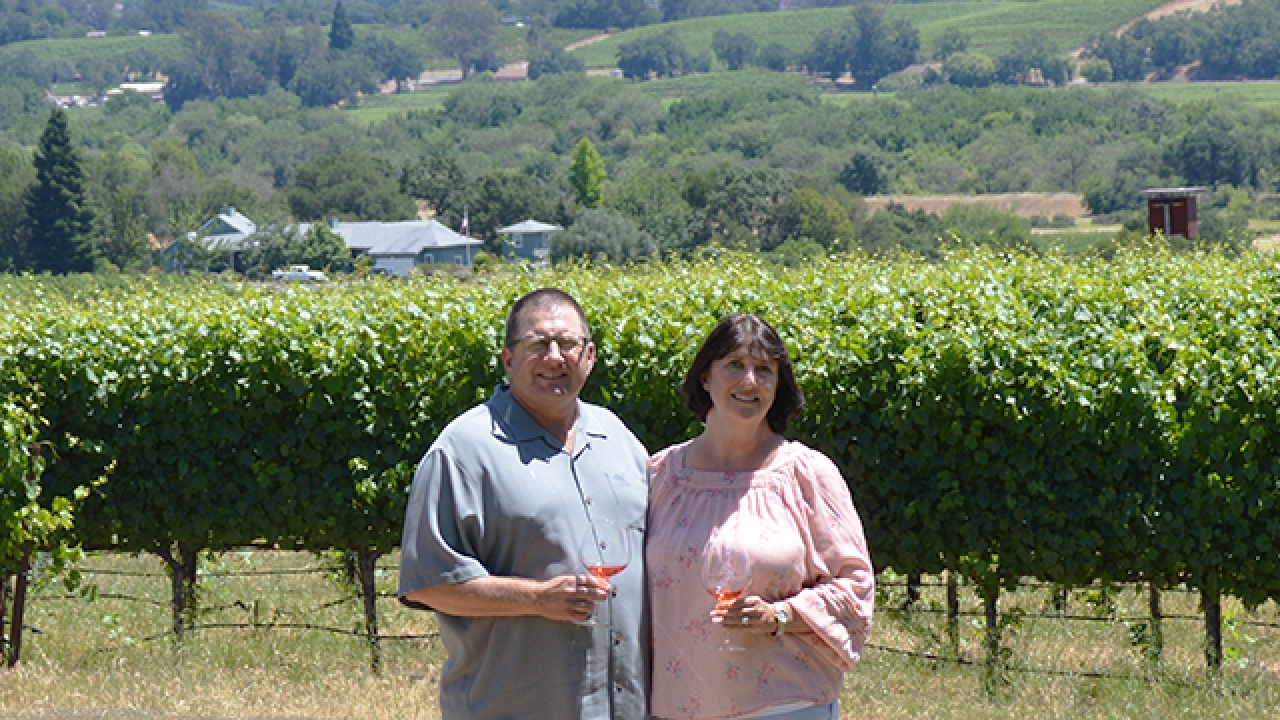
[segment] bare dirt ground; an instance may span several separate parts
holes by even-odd
[[[874,213],[888,206],[891,202],[905,206],[909,210],[922,209],[929,212],[941,214],[953,205],[982,205],[1001,210],[1012,212],[1026,219],[1037,215],[1049,217],[1060,214],[1066,214],[1078,219],[1090,215],[1083,202],[1081,195],[1073,193],[1004,193],[979,195],[898,195],[869,197],[865,200],[868,212]]]
[[[565,52],[571,52],[582,47],[596,43],[606,39],[611,35],[609,33],[600,33],[569,44],[564,47]]]

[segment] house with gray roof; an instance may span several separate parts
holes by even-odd
[[[218,214],[208,220],[195,231],[187,234],[185,238],[177,238],[162,250],[165,270],[171,272],[184,270],[184,248],[186,243],[195,242],[197,238],[202,238],[204,247],[210,250],[216,250],[226,253],[231,269],[241,272],[244,270],[242,258],[247,238],[257,232],[257,226],[251,219],[240,213],[233,207],[223,207]]]
[[[503,253],[506,257],[515,258],[536,262],[546,262],[549,258],[549,245],[551,233],[562,230],[560,226],[538,222],[531,219],[514,225],[498,229],[497,233],[505,237],[502,243]]]
[[[398,222],[349,222],[330,220],[328,226],[342,238],[355,257],[368,256],[372,259],[374,270],[402,277],[407,277],[416,265],[449,264],[469,268],[482,243],[481,240],[461,235],[433,219]],[[299,232],[305,232],[310,228],[310,224],[299,224]]]
[[[470,268],[482,244],[481,240],[461,235],[434,219],[399,222],[346,222],[333,219],[328,222],[329,228],[342,238],[354,257],[367,256],[371,258],[374,271],[405,278],[418,265],[447,264]],[[174,241],[164,249],[166,270],[183,271],[187,254],[183,249],[191,243],[200,243],[205,251],[213,250],[226,257],[230,269],[240,272],[247,270],[243,259],[251,237],[258,229],[254,222],[232,208],[223,208],[218,215],[206,222],[196,231]],[[307,233],[313,223],[299,223],[293,227],[300,233]]]

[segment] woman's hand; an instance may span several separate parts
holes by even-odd
[[[712,622],[723,625],[727,628],[746,632],[755,635],[775,635],[778,626],[776,613],[773,604],[757,596],[747,596],[728,604],[718,605],[711,613]],[[813,633],[808,624],[794,612],[793,606],[787,602],[789,619],[784,633]]]
[[[730,604],[719,604],[711,613],[712,623],[723,624],[726,628],[739,630],[756,635],[771,635],[777,630],[777,618],[772,605],[758,596],[740,597]]]

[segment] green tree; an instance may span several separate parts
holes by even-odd
[[[980,53],[958,52],[949,56],[944,63],[943,71],[950,83],[963,87],[986,87],[992,84],[996,79],[996,67],[994,61],[989,57]]]
[[[1015,38],[1011,49],[997,59],[997,74],[1004,83],[1019,84],[1033,82],[1037,71],[1045,82],[1063,86],[1070,80],[1072,65],[1071,61],[1054,40],[1040,30],[1023,34]]]
[[[351,220],[386,221],[410,220],[416,216],[416,207],[411,199],[400,192],[400,187],[392,167],[385,160],[360,153],[349,152],[320,158],[300,167],[286,190],[289,207],[298,220],[323,220],[333,217]]]
[[[530,27],[526,37],[526,42],[529,48],[528,59],[528,75],[531,80],[536,80],[541,76],[568,73],[580,73],[585,71],[585,62],[578,56],[565,51],[561,43],[543,28],[536,26]]]
[[[342,0],[338,0],[334,6],[329,39],[329,47],[336,51],[343,51],[351,48],[355,41],[354,30],[350,21],[347,16]]]
[[[645,0],[561,0],[555,12],[555,23],[557,27],[605,29],[612,27],[625,28],[635,27],[658,21],[661,15]]]
[[[730,33],[724,30],[717,30],[713,35],[712,48],[717,58],[722,62],[732,71],[740,70],[756,62],[758,46],[753,38],[745,33]]]
[[[20,239],[20,232],[25,222],[25,210],[23,201],[35,180],[35,172],[31,162],[19,152],[0,147],[0,272],[10,272],[22,269],[26,264],[23,251],[23,244]]]
[[[683,74],[694,70],[696,62],[674,28],[669,28],[662,33],[636,39],[619,45],[618,54],[618,66],[626,78],[644,80],[651,73],[659,77],[663,77]]]
[[[498,36],[499,18],[492,6],[484,0],[444,0],[443,5],[432,15],[431,26],[432,38],[439,48],[457,61],[462,71],[464,79],[476,71],[494,70],[501,66],[501,56]]]
[[[150,178],[150,169],[146,162],[126,152],[103,152],[89,157],[86,165],[88,169],[88,194],[97,220],[98,254],[104,260],[119,268],[135,268],[149,264],[145,220],[148,208],[146,191]]]
[[[577,144],[573,153],[569,170],[569,181],[575,191],[578,204],[584,207],[595,208],[603,204],[603,189],[608,177],[606,168],[601,158],[588,138],[584,137]]]
[[[784,72],[793,62],[793,54],[786,46],[776,42],[765,44],[758,52],[756,61],[759,66],[778,72]]]
[[[955,27],[948,27],[935,41],[935,51],[933,55],[933,60],[944,61],[957,53],[967,52],[972,37]]]
[[[340,271],[349,269],[351,265],[351,253],[342,237],[325,222],[315,222],[304,231],[294,224],[273,223],[260,228],[247,242],[245,258],[248,271],[253,274],[266,276],[273,270],[295,264],[304,264],[314,269],[329,271]]]
[[[414,48],[377,35],[372,35],[361,39],[355,44],[356,52],[365,58],[367,64],[378,72],[382,78],[396,81],[398,90],[402,88],[402,83],[409,78],[416,78],[424,69],[424,62],[421,54]]]
[[[374,71],[365,58],[345,55],[306,65],[294,77],[288,88],[301,99],[303,105],[310,107],[323,107],[356,100],[360,93],[373,93],[377,88]]]
[[[405,165],[401,178],[401,192],[409,197],[425,200],[437,214],[445,212],[450,206],[450,198],[464,189],[466,178],[461,166],[453,155],[443,152],[437,152],[420,156]]]
[[[788,202],[779,210],[780,240],[806,238],[817,243],[823,250],[832,251],[846,250],[852,247],[856,232],[848,212],[838,199],[810,188],[800,188],[793,192]],[[762,249],[771,250],[776,249],[776,243],[765,243]]]
[[[883,167],[884,161],[879,152],[858,148],[837,175],[837,180],[851,192],[865,196],[875,195],[887,189],[889,178]]]
[[[1080,68],[1080,75],[1085,79],[1091,83],[1098,83],[1111,82],[1114,78],[1114,73],[1111,65],[1107,60],[1100,58],[1091,58],[1083,63]]]
[[[37,182],[26,199],[27,249],[32,269],[60,274],[92,271],[95,253],[92,240],[94,217],[87,200],[80,157],[72,142],[65,111],[55,106],[38,144],[34,162]]]
[[[948,229],[964,241],[977,245],[990,245],[1003,248],[1029,247],[1031,226],[1029,222],[1018,215],[981,205],[956,204],[951,206],[942,217]]]
[[[903,251],[917,253],[927,258],[937,259],[946,229],[945,224],[939,216],[920,209],[912,211],[897,203],[890,203],[886,208],[872,215],[858,227],[858,246],[870,254],[881,254]]]
[[[464,213],[468,213],[472,234],[485,240],[487,250],[495,254],[500,254],[495,230],[528,219],[565,225],[566,218],[563,207],[546,187],[523,173],[503,170],[486,174],[467,184],[466,188],[450,198],[449,207],[442,215],[442,222],[452,227],[459,227]]]
[[[685,254],[694,248],[693,211],[682,195],[681,179],[675,170],[655,171],[645,169],[635,172],[625,178],[608,196],[609,206],[631,218],[639,227],[655,238],[664,256]]]
[[[608,208],[584,208],[578,214],[573,225],[565,231],[552,234],[550,253],[553,262],[579,257],[618,263],[655,258],[658,253],[658,245],[652,236],[640,228],[628,217]]]
[[[834,79],[846,72],[852,73],[857,88],[869,89],[883,77],[903,69],[914,62],[919,48],[919,33],[911,23],[905,20],[887,21],[882,6],[869,4],[855,6],[852,17],[840,28],[827,28],[816,36],[807,55],[806,63],[812,71],[829,73]]]

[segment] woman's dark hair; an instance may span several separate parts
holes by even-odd
[[[774,401],[767,414],[767,421],[772,431],[781,435],[786,431],[788,420],[799,415],[804,405],[803,393],[796,383],[788,351],[778,334],[764,319],[754,314],[735,314],[722,319],[712,330],[698,351],[681,384],[681,389],[689,409],[704,422],[713,404],[711,398],[702,385],[702,380],[714,362],[740,349],[775,361],[778,366],[778,382]]]

